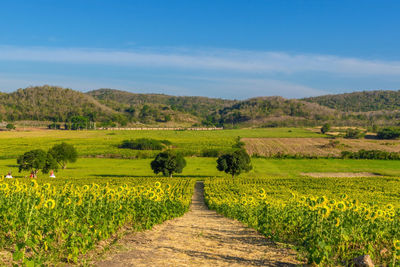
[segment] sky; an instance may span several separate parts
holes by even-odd
[[[86,91],[102,88],[110,88],[139,93],[156,93],[216,97],[230,99],[243,99],[259,96],[280,96],[294,98],[367,90],[400,90],[400,1],[371,0],[303,0],[241,0],[161,1],[83,0],[1,0],[0,5],[0,91],[10,92],[20,88],[48,84]]]

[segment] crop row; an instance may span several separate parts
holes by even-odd
[[[287,198],[277,198],[273,191],[268,189],[268,180],[256,179],[245,179],[233,181],[226,179],[213,179],[205,182],[205,197],[208,207],[228,217],[237,219],[256,229],[270,239],[293,244],[307,259],[308,263],[314,263],[323,266],[332,266],[345,265],[357,256],[369,254],[377,264],[394,264],[400,261],[400,212],[391,203],[383,206],[361,203],[356,199],[350,199],[346,193],[334,198],[321,195],[299,195],[293,192]]]
[[[189,207],[193,190],[193,182],[189,180],[172,180],[168,183],[162,183],[153,179],[142,179],[140,185],[123,184],[119,185],[100,184],[79,185],[68,183],[61,185],[56,185],[48,183],[39,184],[34,180],[29,182],[9,181],[0,181],[0,246],[0,250],[9,251],[13,254],[13,262],[17,264],[33,265],[38,264],[48,264],[56,262],[76,262],[79,256],[86,253],[96,245],[100,240],[107,239],[115,233],[123,226],[129,226],[135,230],[150,229],[153,225],[183,214]]]

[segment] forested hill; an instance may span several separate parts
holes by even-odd
[[[47,86],[33,87],[18,90],[9,94],[5,93],[0,94],[0,119],[9,121],[26,120],[31,120],[44,121],[48,120],[57,121],[66,121],[69,117],[82,115],[94,120],[104,120],[112,117],[117,114],[114,110],[100,103],[91,97],[83,93],[69,89],[64,89],[59,87]]]
[[[132,108],[138,111],[145,105],[157,106],[163,109],[168,108],[172,110],[187,113],[199,117],[204,117],[212,112],[231,105],[238,101],[203,97],[191,96],[175,96],[160,94],[138,94],[112,89],[100,89],[86,93],[91,96],[103,104],[116,110],[123,111]]]
[[[240,101],[188,96],[173,96],[158,94],[139,94],[109,89],[101,89],[85,93],[53,86],[42,86],[20,89],[11,93],[0,93],[0,120],[9,122],[24,120],[40,121],[69,122],[79,116],[88,121],[97,122],[99,126],[128,126],[155,125],[164,127],[179,126],[269,127],[288,126],[309,126],[320,125],[327,122],[337,125],[365,126],[374,124],[381,125],[396,125],[400,116],[400,109],[395,108],[400,104],[399,92],[378,91],[370,93],[365,92],[342,95],[325,96],[300,100],[277,97],[260,97]]]
[[[400,110],[400,91],[380,90],[376,91],[367,91],[350,93],[331,95],[317,96],[319,97],[304,98],[305,101],[319,104],[330,108],[339,110],[343,111],[364,112],[370,111],[389,110]]]

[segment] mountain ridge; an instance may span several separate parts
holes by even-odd
[[[374,124],[381,125],[397,125],[400,117],[400,91],[367,91],[299,99],[286,99],[280,96],[256,97],[243,100],[234,100],[194,96],[175,96],[163,94],[142,94],[106,88],[89,91],[85,93],[67,88],[46,85],[22,89],[9,93],[0,93],[0,120],[7,121],[30,120],[64,122],[75,116],[84,116],[104,126],[149,125],[212,126],[241,127],[315,126],[328,122],[337,125],[365,126]],[[356,99],[362,99],[362,103]]]

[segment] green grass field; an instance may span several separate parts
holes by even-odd
[[[145,157],[157,153],[153,151],[137,151],[126,149],[119,149],[118,146],[123,140],[130,139],[143,138],[166,139],[172,142],[174,148],[180,151],[190,154],[199,154],[203,149],[210,148],[225,150],[230,148],[238,136],[243,137],[319,137],[323,136],[305,129],[295,128],[266,128],[264,129],[246,129],[215,131],[150,131],[152,130],[140,131],[66,131],[46,130],[36,131],[0,132],[0,158],[4,159],[15,158],[19,155],[29,150],[38,148],[47,149],[56,144],[63,142],[67,142],[73,144],[77,149],[80,156],[87,157],[91,156],[120,157]]]
[[[252,159],[253,169],[250,173],[241,174],[241,177],[273,177],[296,178],[300,177],[302,172],[370,172],[388,176],[400,176],[400,165],[398,161],[368,160],[314,159]],[[70,164],[66,170],[59,170],[56,174],[58,178],[81,179],[86,179],[104,177],[112,177],[124,179],[122,177],[149,177],[155,176],[150,167],[151,159],[119,159],[97,158],[80,158],[76,163]],[[204,177],[229,176],[216,170],[216,158],[187,157],[187,165],[182,174],[175,175],[182,177]],[[15,177],[21,178],[25,176],[30,176],[28,172],[18,173],[18,167],[15,159],[8,159],[4,160],[0,160],[0,169],[4,175],[11,170]],[[42,177],[47,175],[39,174]]]
[[[14,177],[20,178],[29,177],[29,172],[19,173],[16,161],[17,156],[29,150],[38,148],[47,149],[53,145],[64,141],[75,145],[78,150],[80,157],[76,163],[69,164],[67,169],[56,172],[57,179],[70,181],[79,180],[83,182],[102,179],[106,180],[115,179],[122,181],[127,178],[131,179],[135,177],[155,177],[150,167],[151,158],[139,159],[110,158],[106,156],[115,155],[130,156],[143,151],[137,151],[117,148],[118,144],[125,139],[145,137],[170,140],[177,150],[189,150],[200,151],[205,148],[213,148],[226,149],[232,146],[237,136],[246,137],[321,137],[321,135],[305,129],[291,128],[269,128],[267,129],[250,129],[215,131],[47,131],[17,132],[0,132],[0,170],[2,175],[12,170]],[[372,160],[328,159],[276,159],[252,158],[253,169],[250,173],[242,174],[240,177],[271,178],[284,178],[301,180],[301,173],[316,172],[369,172],[387,176],[400,177],[400,165],[398,161]],[[216,158],[192,157],[186,157],[187,165],[183,172],[176,177],[190,177],[201,179],[208,177],[225,177],[229,176],[216,170]],[[322,178],[314,178],[319,184]],[[43,179],[49,175],[39,174]],[[149,153],[157,153],[155,150]]]

